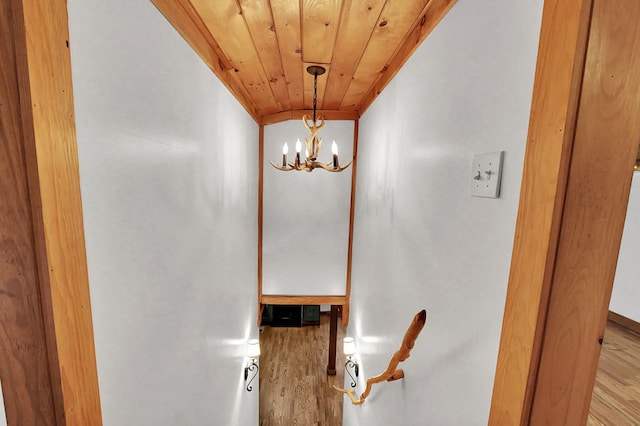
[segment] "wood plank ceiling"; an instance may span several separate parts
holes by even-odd
[[[328,71],[318,78],[318,113],[329,119],[355,119],[362,114],[424,39],[453,5],[454,0],[151,0],[259,124],[267,124],[300,117],[313,108],[313,76],[305,72],[308,66],[321,65]]]

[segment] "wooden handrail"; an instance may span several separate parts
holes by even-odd
[[[354,405],[362,405],[370,392],[373,384],[385,381],[392,381],[400,379],[404,377],[404,371],[401,369],[397,369],[398,364],[408,358],[418,336],[426,323],[426,310],[423,310],[415,315],[403,339],[401,347],[393,355],[386,370],[382,373],[367,380],[365,391],[361,394],[360,398],[356,399],[354,390],[348,390],[340,388],[334,385],[334,389],[348,395]]]

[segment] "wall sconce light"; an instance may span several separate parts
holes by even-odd
[[[260,355],[260,347],[258,339],[249,339],[247,346],[247,351],[246,355],[249,360],[246,365],[244,369],[244,379],[246,383],[250,371],[255,372],[249,381],[246,388],[248,392],[252,391],[253,387],[251,385],[252,381],[254,380],[258,373],[259,368],[257,362]]]
[[[359,374],[359,364],[355,360],[356,348],[354,340],[352,337],[345,337],[343,340],[343,351],[345,355],[347,360],[345,364],[345,370],[351,379],[351,387],[355,389],[357,382],[357,378]],[[349,368],[354,369],[355,377],[350,373]]]

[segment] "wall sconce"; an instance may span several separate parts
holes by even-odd
[[[248,392],[252,391],[253,387],[251,385],[252,381],[254,380],[258,373],[259,368],[257,362],[260,355],[260,347],[258,339],[249,339],[247,346],[247,351],[246,355],[249,360],[246,365],[244,369],[244,379],[246,383],[250,371],[255,372],[249,381],[246,388]]]
[[[351,387],[355,389],[357,382],[357,378],[359,374],[359,364],[355,360],[356,348],[354,340],[352,337],[345,337],[343,340],[343,351],[345,355],[347,360],[345,364],[345,370],[351,379]],[[355,377],[350,373],[349,368],[354,369]]]

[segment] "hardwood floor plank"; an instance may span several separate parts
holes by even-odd
[[[629,425],[640,425],[640,362],[640,334],[613,322],[609,321],[607,327],[601,353],[590,409],[590,413],[587,425],[592,426],[604,425],[608,426]]]
[[[264,327],[261,336],[260,379],[260,426],[291,425],[318,425],[337,426],[342,425],[342,412],[343,396],[332,389],[333,384],[343,387],[345,358],[342,352],[342,340],[344,336],[345,327],[338,323],[338,347],[336,361],[336,376],[328,376],[326,371],[329,346],[329,316],[322,313],[320,317],[320,325],[315,325],[300,327]]]

